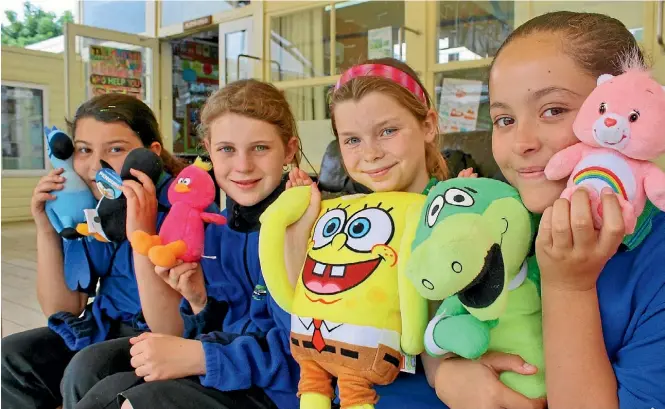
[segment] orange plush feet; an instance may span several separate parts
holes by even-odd
[[[139,230],[137,230],[131,235],[130,240],[133,249],[140,254],[148,257],[150,249],[161,244],[161,238],[157,235],[149,235],[149,234]]]
[[[90,234],[89,232],[87,223],[79,223],[76,227],[76,231],[80,234],[84,236],[89,236]]]
[[[176,260],[182,257],[187,252],[187,246],[185,242],[181,240],[179,240],[165,245],[159,245],[151,248],[148,255],[151,261],[154,265],[166,268],[169,268],[176,265]]]
[[[97,240],[101,242],[108,242],[108,240],[104,238],[104,237],[97,233],[90,233],[88,227],[87,223],[81,223],[76,226],[76,231],[81,235],[86,237],[91,235]]]

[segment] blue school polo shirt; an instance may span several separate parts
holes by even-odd
[[[48,319],[48,327],[62,337],[69,349],[77,351],[89,345],[106,340],[112,324],[116,322],[121,322],[143,332],[148,328],[143,318],[133,263],[133,251],[128,240],[118,243],[105,243],[94,240],[81,239],[79,240],[63,240],[64,270],[66,276],[71,275],[78,276],[80,281],[87,285],[81,291],[95,297],[93,302],[87,306],[83,314],[78,317],[68,312],[57,312]],[[167,196],[168,188],[173,180],[169,175],[163,174],[157,185],[158,201],[161,209],[158,215],[158,229],[165,217],[170,206]]]

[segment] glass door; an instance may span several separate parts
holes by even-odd
[[[150,106],[158,119],[160,109],[158,95],[159,89],[158,48],[158,39],[75,24],[67,24],[65,28],[65,78],[66,112],[68,117],[72,116],[80,104],[96,95],[108,93],[119,93],[128,94],[140,99]]]
[[[249,17],[220,24],[219,29],[220,86],[221,86],[240,79],[245,79],[258,77],[261,69],[261,53],[254,45],[252,17]]]

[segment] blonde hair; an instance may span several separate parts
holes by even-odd
[[[240,80],[227,85],[213,93],[207,100],[201,112],[201,121],[197,131],[201,140],[210,140],[210,127],[212,122],[226,113],[233,113],[266,122],[275,127],[285,147],[291,138],[296,137],[299,148],[301,142],[299,137],[295,118],[283,93],[273,85],[252,79]],[[300,162],[300,148],[295,154],[291,164],[297,167]]]
[[[432,106],[430,96],[414,71],[406,64],[391,58],[369,60],[367,64],[380,64],[394,67],[407,74],[418,83],[423,90],[427,101],[427,106],[423,104],[418,98],[407,89],[395,82],[382,77],[365,76],[353,78],[338,89],[332,91],[330,97],[331,117],[333,132],[336,138],[338,137],[334,112],[334,106],[341,102],[349,100],[359,100],[369,93],[378,92],[390,96],[411,113],[419,121],[424,122]],[[447,165],[439,149],[440,139],[438,132],[438,115],[435,121],[437,135],[434,141],[425,143],[425,162],[427,171],[429,175],[439,180],[446,180],[449,174]]]

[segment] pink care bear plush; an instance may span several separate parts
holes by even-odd
[[[649,162],[665,152],[665,91],[659,83],[654,80],[635,56],[626,57],[621,75],[615,76],[604,74],[599,77],[595,89],[584,102],[574,122],[573,129],[580,142],[559,152],[552,157],[545,169],[545,175],[550,180],[559,180],[570,175],[567,186],[560,197],[570,199],[575,190],[582,187],[587,189],[590,195],[594,226],[599,229],[602,224],[602,206],[599,193],[608,186],[618,195],[627,234],[633,234],[637,219],[644,209],[647,198],[658,208],[665,211],[665,174],[653,163]]]

